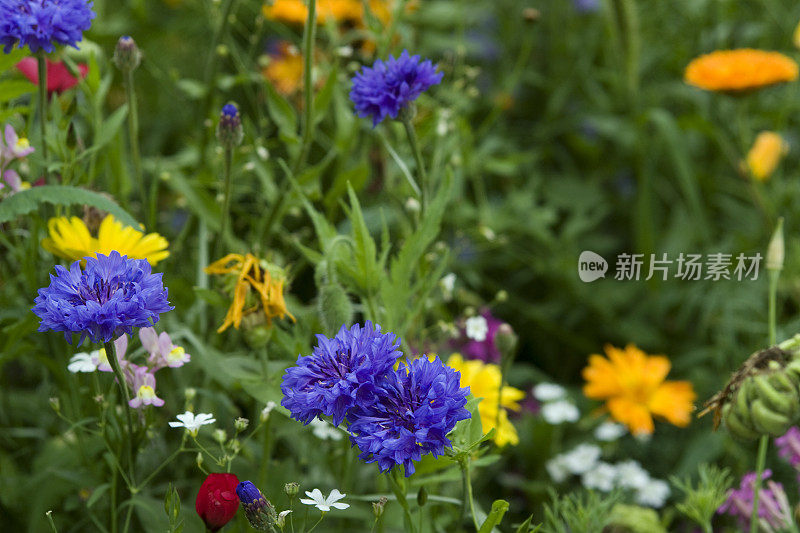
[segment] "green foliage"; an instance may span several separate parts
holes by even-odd
[[[46,185],[24,190],[14,195],[0,203],[0,223],[8,222],[37,210],[43,202],[61,206],[80,205],[92,206],[110,213],[124,224],[136,228],[140,226],[132,216],[115,202],[107,197],[93,191],[82,189],[76,187],[59,185]]]
[[[541,529],[542,533],[586,533],[602,531],[611,521],[614,506],[622,495],[618,491],[607,495],[602,495],[592,491],[578,491],[574,493],[559,496],[554,490],[548,489],[551,502],[546,504],[544,512],[545,519]]]
[[[734,482],[729,469],[703,463],[698,468],[697,481],[693,482],[691,478],[681,479],[677,477],[670,478],[671,483],[680,490],[684,496],[682,502],[675,504],[678,510],[706,531],[712,531],[712,520],[717,510],[727,498],[727,492]]]

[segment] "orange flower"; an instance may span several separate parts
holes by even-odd
[[[749,171],[754,178],[762,182],[768,180],[777,168],[783,156],[787,154],[789,149],[788,145],[778,133],[768,131],[764,131],[759,133],[753,145],[749,151],[744,165],[745,169]]]
[[[276,52],[269,54],[269,62],[262,70],[262,75],[273,84],[276,90],[280,93],[287,96],[292,94],[298,90],[302,85],[303,81],[303,58],[299,50],[288,42],[283,41],[278,44]]]
[[[633,434],[651,434],[654,430],[653,415],[658,416],[677,426],[683,427],[688,425],[696,396],[689,381],[664,381],[671,367],[669,360],[661,355],[649,356],[631,343],[623,350],[607,344],[604,348],[608,358],[595,354],[590,356],[588,365],[583,371],[583,377],[587,382],[582,390],[589,399],[606,400],[606,407],[614,419],[626,425]]]
[[[318,0],[316,8],[317,14],[317,24],[324,24],[331,18],[339,23],[350,23],[360,26],[364,26],[364,8],[362,0]],[[269,19],[282,21],[288,24],[304,24],[308,16],[307,4],[302,0],[274,0],[273,2],[265,4],[262,9],[264,16]],[[380,0],[370,0],[369,4],[372,14],[380,20],[385,25],[390,21],[394,1]]]
[[[690,62],[685,71],[685,82],[705,90],[734,92],[756,89],[779,83],[792,81],[798,78],[798,65],[794,60],[780,53],[749,49],[716,51],[699,57]]]
[[[245,305],[251,288],[258,297],[268,325],[273,318],[283,318],[288,315],[291,320],[295,321],[294,317],[287,310],[283,292],[286,279],[283,270],[278,267],[269,264],[248,253],[244,256],[237,254],[228,254],[207,267],[203,270],[209,274],[234,274],[236,278],[233,293],[233,300],[223,323],[217,331],[219,334],[232,325],[238,330],[244,316],[257,311],[259,307],[258,302],[245,310]]]

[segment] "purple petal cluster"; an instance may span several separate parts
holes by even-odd
[[[800,429],[796,426],[792,426],[784,435],[775,439],[775,443],[778,449],[780,456],[789,461],[792,466],[796,468],[800,467]]]
[[[41,320],[38,331],[54,330],[64,332],[65,338],[71,342],[71,333],[81,334],[79,345],[88,336],[92,342],[109,342],[123,333],[131,334],[134,327],[147,327],[159,320],[160,314],[173,309],[168,302],[168,291],[162,286],[162,274],[153,274],[149,263],[145,260],[130,259],[113,250],[108,256],[99,253],[96,257],[83,258],[86,264],[82,269],[80,261],[74,262],[68,270],[59,264],[55,267],[56,275],[50,275],[50,285],[39,290],[32,310]]]
[[[446,435],[453,429],[458,421],[470,418],[470,412],[465,408],[469,387],[460,388],[460,373],[445,365],[437,358],[432,361],[422,356],[408,365],[402,363],[398,369],[387,374],[382,381],[374,402],[357,406],[348,416],[351,440],[361,451],[359,457],[367,462],[377,462],[381,471],[388,471],[396,465],[404,465],[406,478],[415,472],[413,461],[419,461],[422,455],[432,454],[436,457],[444,453],[444,447],[452,445]]]
[[[381,328],[368,321],[363,327],[357,324],[348,329],[343,325],[334,338],[330,339],[323,335],[317,335],[318,343],[311,355],[298,357],[296,365],[286,370],[281,387],[284,397],[281,404],[289,410],[293,418],[307,424],[320,415],[331,416],[337,426],[344,420],[348,410],[357,405],[372,403],[375,399],[376,381],[391,369],[402,353],[398,350],[400,342],[393,333],[381,333]]]
[[[0,45],[4,45],[4,52],[8,54],[15,45],[20,48],[27,46],[34,53],[41,49],[49,53],[55,51],[55,44],[75,46],[81,41],[83,31],[88,30],[95,15],[92,9],[93,3],[86,0],[0,0]]]
[[[759,493],[759,502],[758,515],[761,522],[766,522],[772,529],[781,530],[786,528],[792,519],[792,511],[782,484],[768,480],[772,473],[770,469],[763,471],[762,479],[767,481]],[[727,499],[716,512],[720,514],[728,514],[738,518],[739,524],[742,531],[749,530],[751,513],[753,508],[754,492],[754,485],[756,478],[756,472],[751,472],[743,476],[739,488],[729,490]]]
[[[388,117],[396,118],[401,110],[406,107],[432,85],[440,83],[443,76],[429,60],[421,61],[418,55],[411,56],[405,49],[397,59],[391,56],[385,62],[379,59],[371,67],[364,67],[355,75],[350,93],[350,97],[354,104],[356,113],[363,118],[372,117],[373,127]]]
[[[469,338],[464,327],[461,328],[461,338],[454,344],[467,359],[477,359],[487,363],[500,364],[502,355],[496,342],[496,336],[499,329],[505,322],[493,316],[489,309],[484,309],[480,314],[486,319],[488,330],[485,339],[481,341]]]

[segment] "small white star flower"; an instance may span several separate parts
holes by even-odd
[[[641,505],[657,508],[663,507],[670,494],[670,490],[669,486],[665,481],[656,479],[650,479],[646,485],[639,489],[636,495],[636,502]]]
[[[169,422],[169,426],[175,428],[184,427],[193,437],[197,435],[201,426],[205,425],[212,424],[216,421],[212,414],[202,413],[195,415],[191,411],[186,411],[185,413],[175,416],[180,422]]]
[[[624,425],[611,422],[603,422],[595,429],[594,434],[598,440],[606,442],[611,442],[616,440],[623,436],[627,431]]]
[[[287,515],[293,512],[291,511],[293,510],[284,510],[278,514],[276,521],[276,525],[282,530],[285,525],[285,520]]]
[[[482,316],[475,316],[467,319],[465,324],[466,328],[466,336],[469,338],[479,342],[485,341],[488,333],[488,324],[486,318]]]
[[[642,468],[640,464],[634,460],[630,460],[617,464],[618,485],[622,487],[636,489],[640,490],[647,486],[651,480],[648,472]]]
[[[68,371],[75,373],[81,372],[88,373],[96,371],[98,362],[100,357],[98,350],[88,353],[84,352],[75,354],[70,360],[68,367]]]
[[[305,491],[305,493],[309,498],[304,498],[300,499],[300,502],[307,505],[313,505],[323,512],[327,512],[331,510],[331,507],[338,509],[346,509],[350,507],[350,505],[345,503],[340,503],[339,500],[343,499],[346,495],[339,492],[338,489],[333,489],[327,497],[324,497],[319,489],[316,488],[311,491]]]
[[[593,468],[582,475],[581,480],[584,487],[590,489],[596,489],[605,492],[611,491],[614,487],[614,483],[617,477],[617,470],[613,465],[603,462],[598,462]]]
[[[566,390],[562,386],[552,383],[541,383],[533,387],[532,392],[534,397],[541,402],[548,402],[563,399],[566,395]]]
[[[309,424],[313,430],[313,435],[322,440],[332,440],[337,441],[341,440],[343,436],[342,432],[327,422],[315,418]]]
[[[541,413],[546,422],[550,424],[555,425],[567,422],[574,422],[579,419],[580,413],[577,407],[571,402],[567,400],[561,400],[553,402],[545,403],[541,409]]]

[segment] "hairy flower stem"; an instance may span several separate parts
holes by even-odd
[[[769,442],[769,435],[762,435],[759,441],[755,476],[753,491],[753,508],[751,513],[750,528],[750,533],[757,533],[758,529],[758,515],[760,491],[762,483],[762,475],[764,470],[767,450]],[[779,269],[768,269],[769,284],[768,303],[768,318],[769,346],[775,345],[777,336],[776,315],[776,308],[777,288],[780,271]]]
[[[420,148],[418,142],[415,130],[412,123],[412,112],[409,112],[408,109],[403,109],[400,114],[417,167],[417,173],[419,177],[419,184],[421,191],[421,196],[422,212],[424,213],[428,204],[428,191],[429,185],[425,168]]]
[[[228,224],[230,205],[231,175],[233,151],[232,147],[226,146],[224,150],[224,160],[223,177],[224,181],[223,204],[219,238],[216,245],[217,251],[216,256],[221,256],[223,251],[226,249],[227,235],[226,233]]]
[[[388,477],[389,479],[391,488],[398,502],[403,507],[405,532],[416,533],[416,528],[413,523],[408,502],[406,497],[405,482],[399,468],[393,468]]]
[[[130,397],[125,378],[120,367],[115,348],[112,342],[105,342],[104,345],[108,362],[112,368],[121,391],[121,398],[124,399],[123,409],[126,415],[127,429],[127,439],[123,438],[122,440],[128,440],[125,446],[127,450],[128,468],[128,482],[131,488],[135,487],[134,467],[133,456],[133,426],[129,403]]]
[[[134,173],[134,178],[138,188],[144,220],[148,221],[151,228],[154,224],[154,221],[148,218],[148,199],[145,185],[143,178],[139,142],[139,134],[138,111],[137,101],[134,84],[133,69],[128,68],[123,70],[123,75],[127,101],[128,105],[128,121],[129,138],[131,157]]]
[[[44,169],[43,173],[46,181],[48,177],[48,154],[46,140],[46,124],[48,97],[47,96],[47,69],[45,51],[41,49],[36,53],[38,69],[38,98],[40,134],[40,145]]]
[[[464,457],[459,462],[462,471],[463,489],[463,508],[462,517],[465,513],[468,505],[476,532],[481,528],[477,518],[474,507],[474,503],[473,492],[471,483],[470,462],[470,457]]]

